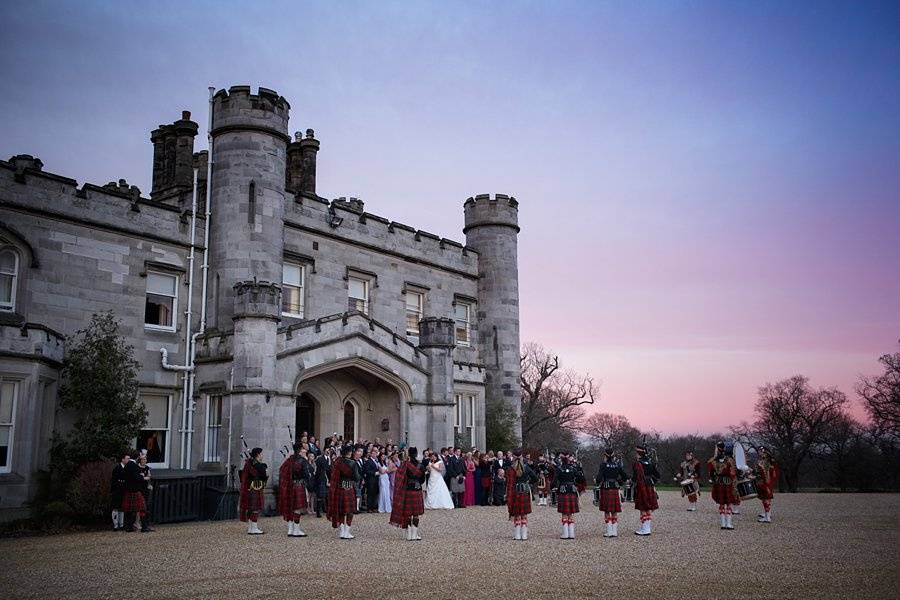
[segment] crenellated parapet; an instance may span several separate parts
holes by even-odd
[[[426,317],[419,322],[419,347],[424,349],[427,348],[452,348],[456,345],[454,331],[454,322],[452,319],[443,317]]]
[[[288,125],[290,106],[287,100],[271,89],[259,87],[257,94],[252,94],[250,86],[232,86],[227,90],[221,89],[213,97],[213,128],[212,133],[214,137],[229,131],[243,131],[254,130],[271,134],[281,139],[286,143],[291,142],[288,132]]]
[[[464,204],[464,215],[465,219],[464,234],[468,234],[470,230],[486,226],[492,226],[509,227],[519,231],[518,218],[518,203],[515,198],[504,194],[491,195],[487,194],[482,194],[468,198]]]
[[[248,318],[265,318],[280,321],[281,303],[281,286],[274,283],[254,280],[240,282],[234,285],[234,310],[233,319]]]

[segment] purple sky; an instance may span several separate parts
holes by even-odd
[[[674,3],[526,2],[420,3],[152,3],[39,3],[8,1],[0,4],[1,154],[34,153],[53,172],[100,184],[122,177],[150,192],[151,129],[189,109],[205,127],[207,86],[263,85],[280,91],[292,104],[292,129],[315,128],[320,141],[318,192],[326,197],[361,196],[369,211],[455,239],[462,239],[462,203],[470,194],[499,192],[515,195],[521,203],[520,261],[523,341],[537,341],[558,352],[566,364],[602,380],[600,410],[627,415],[637,426],[668,432],[709,432],[750,417],[758,385],[802,372],[818,386],[838,386],[850,394],[859,374],[877,372],[877,356],[898,350],[900,307],[900,3]]]

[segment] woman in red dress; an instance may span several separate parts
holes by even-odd
[[[476,464],[470,451],[465,456],[465,460],[464,464],[465,468],[464,495],[463,506],[471,506],[475,505],[475,475]]]

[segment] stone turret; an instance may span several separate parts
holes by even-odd
[[[410,445],[439,447],[452,446],[454,442],[452,435],[452,413],[455,404],[453,394],[453,350],[455,345],[453,320],[445,317],[427,317],[420,321],[419,346],[428,357],[429,380],[425,403],[419,404],[411,403],[410,408],[409,423]]]
[[[275,92],[262,87],[253,95],[249,86],[233,86],[228,91],[220,90],[213,97],[212,148],[213,173],[211,185],[210,262],[213,267],[209,291],[211,327],[221,330],[233,329],[233,394],[236,409],[233,425],[250,443],[267,449],[266,462],[272,463],[279,444],[274,436],[292,422],[292,405],[274,394],[278,386],[275,374],[277,331],[281,313],[286,148],[290,140],[288,133],[289,103]],[[241,451],[237,442],[231,451]]]
[[[193,184],[193,151],[194,139],[198,131],[198,124],[191,120],[191,113],[183,110],[182,118],[169,125],[161,125],[151,133],[151,141],[154,145],[151,198],[160,201],[179,199],[184,195],[189,195]]]
[[[489,195],[480,195],[468,199],[464,204],[466,245],[478,252],[478,265],[477,344],[481,358],[485,365],[485,389],[487,410],[491,410],[503,401],[516,415],[520,415],[520,359],[518,269],[517,263],[518,203],[513,197],[497,193],[493,198]],[[515,434],[521,438],[520,421],[517,417]]]

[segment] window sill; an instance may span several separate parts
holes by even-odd
[[[146,324],[144,326],[144,330],[149,332],[169,334],[170,333],[178,333],[176,328],[157,326]]]

